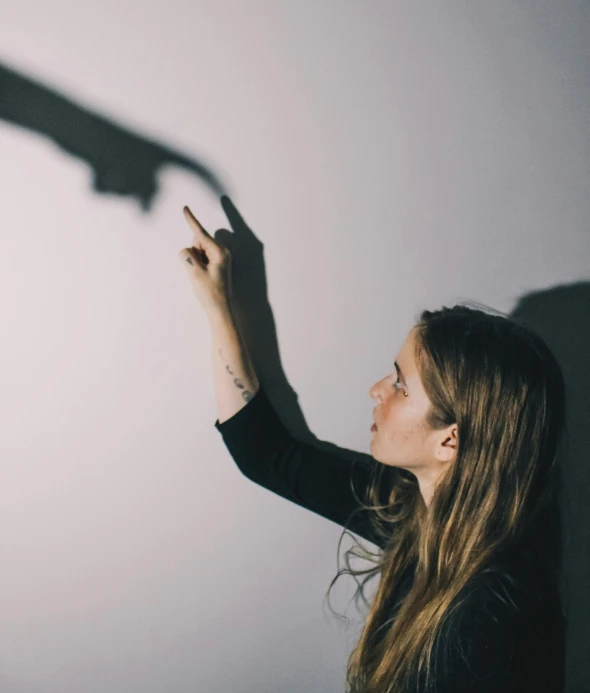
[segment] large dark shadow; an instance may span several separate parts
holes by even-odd
[[[566,391],[566,441],[560,461],[563,485],[561,504],[562,573],[561,594],[567,616],[566,647],[566,693],[590,692],[590,663],[588,659],[590,636],[590,519],[590,461],[588,453],[590,446],[590,282],[577,282],[528,293],[521,297],[510,316],[518,321],[524,321],[538,332],[550,348],[558,361],[564,375]]]
[[[143,213],[150,211],[158,188],[156,176],[160,168],[166,165],[176,165],[199,177],[217,196],[224,195],[227,191],[214,174],[198,161],[170,148],[163,144],[126,129],[104,116],[91,111],[55,91],[0,63],[0,119],[22,128],[48,137],[59,147],[72,156],[87,162],[93,171],[92,189],[98,193],[109,193],[137,198]]]
[[[561,366],[566,384],[566,437],[561,460],[563,487],[561,498],[560,546],[562,570],[561,593],[567,615],[566,660],[567,693],[590,690],[590,669],[587,655],[590,638],[590,557],[590,435],[590,282],[578,282],[528,293],[520,298],[510,317],[531,327],[545,340]],[[222,197],[221,202],[233,232],[222,228],[215,233],[216,241],[232,250],[233,279],[236,319],[246,342],[257,374],[277,412],[296,438],[350,459],[371,456],[317,439],[307,426],[296,395],[286,378],[281,363],[273,314],[268,299],[263,253],[264,248],[227,197]],[[301,328],[302,339],[307,337],[305,324]],[[432,310],[441,306],[424,306]]]

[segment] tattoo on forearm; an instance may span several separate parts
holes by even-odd
[[[252,399],[253,395],[249,390],[245,389],[245,386],[242,381],[238,378],[234,377],[234,383],[239,389],[243,390],[242,395],[244,401],[248,402]],[[226,370],[229,374],[233,376],[235,375],[230,368],[229,364],[226,363]],[[219,349],[219,354],[225,361],[225,357],[223,356],[222,349]]]

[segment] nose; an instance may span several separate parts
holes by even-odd
[[[376,401],[378,400],[379,396],[379,389],[378,387],[381,381],[377,382],[379,383],[376,383],[370,388],[369,393],[370,397]]]

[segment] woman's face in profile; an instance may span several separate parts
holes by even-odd
[[[431,404],[422,384],[414,355],[415,346],[414,333],[411,329],[395,361],[397,365],[392,372],[371,387],[369,394],[375,401],[374,418],[378,429],[372,433],[370,453],[373,458],[381,463],[410,471],[416,476],[425,504],[429,506],[437,481],[455,459],[458,445],[458,427],[456,422],[441,430],[430,429],[425,420]]]
[[[414,356],[414,333],[411,329],[395,360],[397,366],[386,376],[371,387],[369,394],[375,400],[374,417],[377,430],[372,432],[371,447],[371,455],[377,460],[385,464],[404,468],[412,471],[428,463],[427,432],[424,421],[430,402],[422,386]]]

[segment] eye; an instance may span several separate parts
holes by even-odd
[[[400,380],[400,376],[398,375],[395,383],[395,387],[398,389],[403,389],[403,386]]]

